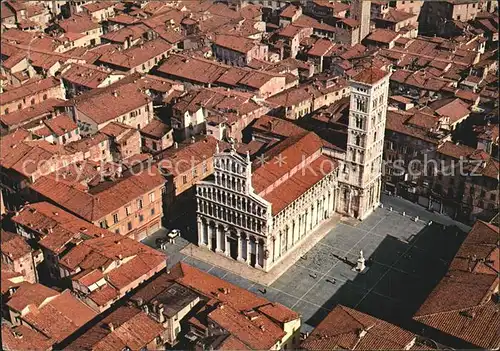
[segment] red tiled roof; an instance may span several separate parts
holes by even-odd
[[[173,54],[168,57],[164,64],[159,67],[158,71],[164,73],[177,77],[204,83],[214,83],[221,75],[227,71],[228,67],[215,62],[197,58],[191,58]]]
[[[177,148],[170,148],[160,153],[157,157],[159,161],[159,166],[173,175],[174,177],[189,170],[194,166],[200,164],[214,155],[218,141],[214,138],[210,136],[206,137],[193,143],[183,143]],[[219,142],[219,145],[222,149],[229,145],[223,142]],[[160,160],[165,160],[169,162],[163,162]]]
[[[272,210],[273,216],[277,214],[302,195],[309,189],[331,172],[338,167],[338,163],[333,159],[326,156],[322,155],[308,165],[306,169],[299,171],[282,183],[276,187],[270,192],[263,196],[264,199],[272,204]]]
[[[64,69],[61,75],[61,78],[74,84],[80,85],[88,88],[93,89],[98,88],[111,74],[111,72],[100,68],[94,65],[84,64],[74,64],[70,64],[70,65]]]
[[[412,333],[389,323],[358,311],[338,304],[319,324],[311,333],[306,340],[302,342],[301,348],[307,350],[334,350],[338,349],[353,350],[398,350],[407,349],[410,344],[415,340],[416,336]]]
[[[97,89],[83,94],[68,103],[75,105],[77,109],[96,122],[96,123],[101,124],[111,120],[149,104],[151,100],[149,96],[137,88],[135,84],[121,80],[105,88]]]
[[[35,309],[22,317],[25,320],[36,329],[42,332],[56,342],[60,342],[77,330],[90,320],[96,316],[96,312],[72,295],[69,290],[65,290],[54,298],[41,307]]]
[[[455,93],[455,95],[456,97],[466,101],[473,102],[475,103],[479,97],[479,94],[473,93],[473,92],[460,89],[458,89]]]
[[[217,349],[220,350],[225,350],[229,351],[238,350],[251,350],[251,348],[234,336],[233,335],[229,335],[218,347]]]
[[[2,94],[1,104],[3,105],[13,101],[17,101],[43,91],[59,86],[61,87],[61,96],[62,94],[62,89],[60,80],[53,77],[42,79],[34,81],[11,90],[5,91]]]
[[[15,127],[19,125],[23,125],[27,123],[44,117],[50,114],[54,111],[56,107],[63,105],[64,100],[56,99],[48,99],[38,104],[32,105],[24,109],[0,116],[1,123],[8,127]]]
[[[435,110],[436,113],[440,116],[449,117],[452,124],[463,118],[469,115],[471,111],[470,111],[468,107],[471,106],[458,98],[446,99],[438,100],[430,104],[429,107]]]
[[[71,132],[75,131],[78,127],[71,117],[66,114],[62,114],[52,118],[44,120],[44,123],[49,130],[55,135],[59,137],[71,131]]]
[[[439,153],[457,159],[463,158],[467,158],[475,152],[475,149],[465,145],[460,144],[456,144],[450,141],[447,141],[440,146],[437,151]]]
[[[282,92],[278,94],[268,98],[266,101],[272,104],[277,106],[290,107],[297,106],[301,103],[308,102],[312,102],[312,98],[310,94],[305,87],[295,87]]]
[[[252,124],[252,129],[258,132],[263,132],[267,133],[274,134],[285,137],[296,136],[294,135],[302,134],[305,130],[291,122],[283,119],[281,119],[267,115],[264,115],[257,119],[253,125]]]
[[[0,275],[0,283],[1,293],[4,294],[8,292],[12,288],[16,288],[25,283],[23,273],[14,272],[11,268],[4,264],[1,270]]]
[[[99,237],[102,235],[111,235],[112,233],[106,230],[96,226],[65,211],[58,207],[46,202],[40,202],[25,206],[11,219],[14,223],[25,226],[39,233],[42,237],[38,244],[58,254],[62,248],[75,237],[80,237],[82,233],[90,237]]]
[[[252,174],[252,185],[257,193],[267,192],[277,181],[290,172],[294,168],[299,165],[307,158],[320,155],[321,149],[326,143],[313,132],[307,132],[299,135],[287,138],[269,151],[265,155],[268,162],[264,164],[254,161],[254,170]],[[284,163],[275,162],[274,157],[280,157],[285,159]]]
[[[391,30],[387,29],[379,29],[381,28],[374,30],[367,38],[367,40],[384,43],[390,43],[394,41],[394,40],[398,38],[399,34]]]
[[[320,39],[315,42],[313,46],[307,53],[308,55],[317,56],[326,56],[330,54],[333,49],[335,44],[330,41],[331,40],[324,39]]]
[[[432,123],[430,127],[426,124],[427,125],[423,128],[410,122],[416,114],[400,111],[393,111],[389,110],[387,113],[386,124],[386,130],[388,130],[410,136],[430,143],[437,144],[438,140],[429,134],[429,128],[433,128],[435,125],[434,117],[433,119],[432,115],[430,119]],[[425,114],[420,114],[415,120],[419,122],[425,121],[430,118]],[[421,118],[426,116],[427,118]]]
[[[209,317],[250,348],[255,349],[269,349],[285,336],[281,324],[301,318],[298,314],[286,307],[278,303],[272,303],[265,299],[237,286],[181,262],[176,265],[166,277],[209,298],[214,302],[218,301],[217,308],[210,313]],[[244,315],[249,313],[256,314],[259,318],[252,320]]]
[[[500,171],[498,170],[500,169],[498,161],[492,158],[490,158],[487,162],[484,168],[481,172],[482,175],[490,178],[498,180],[499,178]]]
[[[84,33],[88,31],[100,28],[99,24],[93,21],[91,17],[83,14],[74,14],[69,18],[58,22],[58,25],[67,33]]]
[[[18,144],[11,144],[11,138],[5,138],[5,137],[0,140],[0,145],[2,148],[2,156],[0,159],[0,165],[5,168],[13,171],[25,177],[29,178],[39,174],[38,173],[43,167],[45,161],[49,162],[66,157],[69,153],[60,145],[53,145],[44,140],[38,141],[20,141],[17,137],[12,139],[17,139]],[[14,135],[22,136],[22,132]],[[26,139],[26,135],[24,135],[24,139]]]
[[[417,15],[410,13],[400,10],[395,9],[391,7],[389,7],[388,11],[382,18],[383,20],[395,23],[398,23],[404,21]]]
[[[0,230],[0,234],[1,250],[2,254],[6,255],[13,260],[16,260],[26,255],[30,254],[32,250],[23,237],[19,235],[6,231]]]
[[[96,1],[98,2],[90,3],[83,5],[84,8],[91,13],[96,12],[101,10],[106,9],[110,7],[114,7],[116,4],[116,2],[108,1]]]
[[[498,288],[499,251],[498,244],[499,231],[498,227],[478,220],[474,225],[458,251],[450,266],[447,274],[435,288],[414,316],[414,319],[437,330],[463,340],[479,348],[496,349],[500,346],[500,316],[495,302],[491,300],[492,295]]]
[[[37,307],[41,305],[45,301],[50,298],[58,295],[58,292],[41,284],[35,283],[36,284],[27,283],[23,283],[15,292],[11,297],[7,303],[8,307],[16,311],[20,312],[30,305]]]
[[[153,119],[150,123],[140,130],[141,134],[145,135],[145,136],[154,138],[159,139],[170,132],[172,128],[160,120],[158,119]]]
[[[287,6],[281,11],[280,16],[281,17],[288,18],[292,18],[300,9],[300,7],[294,5],[294,4],[290,4]]]
[[[105,39],[104,42],[108,41],[113,42],[120,43],[124,43],[130,38],[133,40],[139,39],[147,32],[149,28],[142,24],[133,25],[124,27],[114,31],[109,32],[101,36],[101,39]]]
[[[6,323],[2,323],[1,331],[2,335],[2,347],[6,350],[38,350],[43,351],[51,349],[54,341],[37,331],[25,325],[21,325],[14,327],[10,326]],[[3,6],[2,8],[2,14],[3,12]]]
[[[141,172],[135,175],[125,175],[109,185],[105,190],[100,191],[100,189],[87,192],[76,184],[69,184],[62,181],[58,181],[51,176],[43,176],[30,186],[32,190],[56,203],[63,208],[91,222],[95,222],[140,196],[143,196],[155,189],[164,185],[165,180],[154,164],[150,170]]]
[[[103,319],[91,326],[91,328],[84,332],[66,347],[70,350],[98,350],[109,351],[122,350],[128,347],[135,351],[146,347],[149,343],[162,334],[165,330],[162,325],[156,322],[144,313],[135,307],[123,306],[114,311]],[[109,329],[112,324],[113,330]]]
[[[99,61],[114,66],[123,67],[127,69],[133,69],[158,56],[165,54],[165,55],[171,50],[172,46],[164,40],[160,38],[154,40],[145,42],[144,44],[138,46],[134,46],[122,51],[117,51],[109,53],[100,57]]]
[[[367,68],[369,69],[365,69],[353,77],[352,80],[356,82],[359,82],[367,84],[374,84],[376,83],[388,75],[389,75],[389,73],[385,71],[375,68]]]
[[[259,45],[255,41],[244,37],[239,36],[225,35],[216,35],[214,42],[215,45],[222,47],[241,53],[246,54],[256,46]]]

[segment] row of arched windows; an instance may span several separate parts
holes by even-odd
[[[222,220],[229,223],[246,228],[246,229],[259,232],[263,229],[264,221],[240,214],[235,211],[212,205],[212,204],[206,201],[201,201],[199,204],[199,211]]]
[[[220,169],[222,170],[229,171],[236,174],[243,174],[244,172],[244,167],[239,163],[234,161],[229,158],[220,158],[215,160],[215,167]]]
[[[205,198],[227,206],[235,208],[239,210],[245,211],[254,215],[259,216],[263,216],[265,213],[265,209],[252,201],[248,201],[245,196],[241,196],[234,194],[228,193],[222,190],[218,189],[213,189],[204,187],[200,187],[197,189],[198,195],[199,195]]]
[[[220,186],[236,191],[240,192],[244,191],[246,185],[246,181],[242,179],[229,175],[223,174],[225,173],[216,172],[215,175],[215,183]]]

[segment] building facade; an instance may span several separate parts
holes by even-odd
[[[359,22],[359,37],[358,44],[369,34],[370,30],[371,1],[361,0],[354,0],[351,5],[352,11],[352,17]],[[354,45],[355,43],[351,44]]]
[[[313,133],[307,133],[281,142],[288,144],[274,160],[251,171],[258,161],[252,165],[249,155],[243,157],[234,150],[218,152],[214,156],[214,180],[201,182],[197,188],[198,222],[198,245],[257,268],[268,271],[276,264],[303,244],[307,235],[323,221],[331,217],[335,211],[337,176],[337,162],[325,155],[326,150],[321,139]],[[282,196],[284,191],[292,188],[298,182],[302,185],[289,196]],[[288,160],[288,164],[279,166],[278,156]],[[308,152],[298,155],[307,148]]]

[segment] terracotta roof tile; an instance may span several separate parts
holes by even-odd
[[[500,319],[495,302],[491,300],[492,295],[498,288],[498,260],[499,256],[498,239],[499,231],[498,227],[478,220],[474,225],[458,251],[450,266],[447,274],[435,288],[414,316],[415,320],[481,348],[494,349],[500,347]]]
[[[389,73],[385,71],[375,68],[370,68],[362,71],[358,74],[352,78],[353,81],[368,84],[374,84],[376,83],[388,75],[389,75]]]
[[[76,340],[69,344],[67,348],[71,350],[83,349],[88,350],[95,350],[112,351],[124,349],[128,347],[134,350],[138,350],[144,348],[157,337],[163,334],[165,329],[161,324],[156,322],[143,312],[136,308],[127,306],[123,306],[114,311],[99,322],[97,322],[81,335],[76,338]],[[114,330],[109,329],[111,324]]]
[[[391,30],[387,29],[380,29],[380,28],[375,30],[365,39],[377,42],[386,43],[390,43],[397,39],[399,35],[399,34]]]
[[[159,139],[170,132],[172,130],[171,127],[166,124],[160,120],[158,119],[153,119],[150,123],[140,130],[141,134],[151,137]]]
[[[131,82],[121,80],[105,88],[97,89],[85,93],[68,102],[75,105],[77,109],[85,114],[99,124],[104,123],[149,104],[151,98],[139,89]]]
[[[262,165],[257,162],[254,165],[254,170],[252,174],[252,184],[256,192],[263,195],[272,189],[276,182],[284,176],[288,174],[291,170],[298,166],[307,158],[312,157],[316,158],[314,155],[320,156],[321,149],[326,143],[312,132],[307,132],[286,139],[266,153],[268,162]],[[280,164],[272,159],[279,154],[286,159],[286,164]]]
[[[294,136],[300,134],[302,134],[305,130],[291,122],[283,119],[281,119],[267,115],[264,115],[257,119],[253,125],[252,124],[252,129],[257,132],[279,135],[279,136],[286,137]]]
[[[1,252],[9,257],[13,260],[16,260],[26,255],[30,254],[32,250],[31,248],[22,236],[17,234],[1,230],[0,229]]]
[[[53,113],[56,108],[62,105],[65,101],[58,99],[48,99],[38,104],[32,105],[24,109],[0,116],[0,122],[8,128],[14,128],[29,123],[45,117]]]
[[[190,170],[193,165],[197,165],[214,155],[218,141],[214,137],[208,136],[193,143],[184,143],[179,145],[178,149],[174,148],[170,148],[161,152],[160,154],[156,156],[156,159],[169,161],[167,162],[160,161],[159,165],[175,177],[176,176]],[[219,141],[219,145],[223,150],[228,144]],[[177,168],[173,166],[177,164]]]
[[[69,132],[74,132],[78,127],[71,117],[66,114],[61,114],[52,118],[44,120],[45,126],[55,135],[59,137],[64,135]]]
[[[20,286],[11,297],[7,303],[7,306],[12,309],[19,312],[23,311],[25,308],[31,305],[35,307],[39,307],[46,300],[59,294],[57,291],[37,283],[33,284],[29,283],[24,283],[20,285]]]
[[[51,349],[54,342],[49,338],[33,329],[24,325],[20,325],[16,327],[12,327],[2,322],[2,348],[9,350],[47,350]]]
[[[214,44],[218,46],[222,47],[241,53],[246,54],[256,46],[258,45],[258,42],[250,39],[239,36],[225,35],[216,35],[214,40]]]
[[[61,87],[61,93],[62,91],[62,86],[60,80],[53,77],[42,79],[34,81],[11,90],[5,91],[2,94],[2,99],[1,103],[4,104],[22,99],[22,98],[31,96],[35,94],[58,86]]]
[[[146,194],[159,187],[163,186],[165,180],[154,164],[148,172],[145,171],[135,175],[123,173],[125,174],[115,182],[108,182],[104,190],[101,190],[102,186],[98,188],[92,188],[87,192],[82,189],[78,184],[69,184],[62,181],[58,181],[51,176],[43,176],[30,186],[34,191],[56,203],[63,208],[91,222],[97,221],[135,199]]]
[[[35,328],[51,338],[55,342],[60,342],[77,330],[90,320],[96,316],[96,313],[86,305],[71,294],[69,290],[66,290],[47,303],[22,317],[26,321]]]
[[[357,350],[397,350],[406,349],[415,341],[416,335],[389,323],[358,311],[338,304],[319,324],[310,334],[306,340],[302,342],[301,348],[308,350],[332,350],[336,349]]]
[[[91,17],[83,14],[74,14],[69,18],[58,22],[58,25],[67,33],[84,33],[88,31],[100,28],[99,24],[93,21]]]
[[[164,40],[160,38],[150,41],[148,41],[141,45],[131,47],[125,50],[112,52],[102,56],[99,60],[102,63],[125,68],[129,70],[139,66],[152,59],[158,56],[165,54],[165,55],[171,50],[172,46]]]
[[[170,274],[163,278],[172,280],[201,294],[210,299],[212,304],[219,307],[208,312],[210,318],[230,332],[235,337],[252,349],[268,349],[279,341],[285,335],[281,325],[282,321],[292,321],[300,318],[298,314],[278,303],[271,303],[265,299],[237,286],[183,263],[179,263],[171,270]],[[256,314],[259,318],[252,320],[245,316],[251,314]]]
[[[266,194],[263,198],[272,204],[272,208],[273,216],[277,214],[298,198],[304,194],[304,193],[327,175],[338,167],[337,161],[328,157],[322,155],[308,165],[303,171],[299,171],[276,187],[270,192]]]

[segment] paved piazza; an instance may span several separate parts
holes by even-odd
[[[223,279],[294,309],[303,316],[303,332],[310,331],[338,303],[351,307],[410,329],[414,329],[410,318],[445,273],[449,263],[466,235],[453,224],[458,224],[462,230],[468,230],[469,227],[456,223],[449,218],[429,212],[419,206],[398,198],[383,197],[384,208],[377,209],[370,217],[354,226],[346,223],[339,223],[317,244],[269,287],[261,286],[222,269],[182,254],[178,252],[189,243],[184,239],[178,239],[175,244],[169,244],[165,251],[169,257],[169,267],[180,261],[188,263]],[[356,262],[360,250],[363,250],[367,263],[367,268],[361,275],[353,271],[351,266]],[[155,237],[165,234],[160,232],[143,242],[153,245]],[[413,219],[416,215],[420,217],[416,223]],[[401,211],[406,211],[406,216],[402,216]]]

